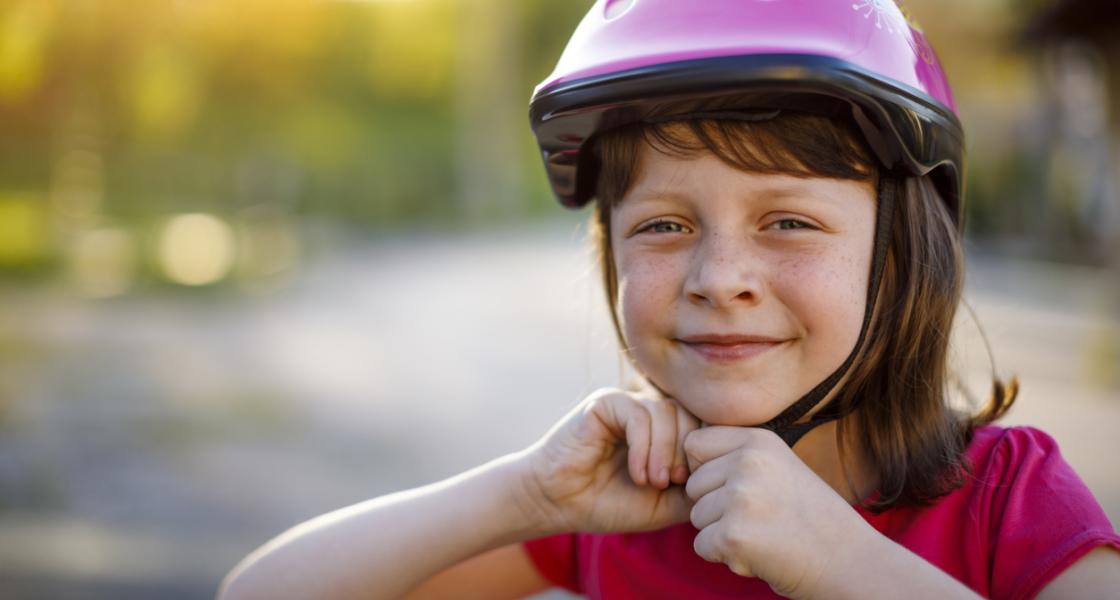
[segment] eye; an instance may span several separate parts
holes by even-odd
[[[657,220],[640,228],[637,233],[641,233],[652,230],[656,233],[684,233],[687,228],[679,223],[673,221],[663,220]]]
[[[776,221],[770,225],[770,228],[781,230],[810,229],[814,227],[806,222],[798,219],[788,218]]]

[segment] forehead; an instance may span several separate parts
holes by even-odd
[[[819,116],[792,112],[757,122],[715,119],[694,119],[633,125],[607,132],[598,140],[602,159],[597,195],[607,206],[613,208],[642,179],[649,183],[652,174],[660,178],[668,176],[662,171],[668,166],[711,153],[733,169],[758,174],[785,174],[800,178],[820,177],[850,180],[877,180],[878,168],[853,132],[841,122]]]
[[[744,169],[727,163],[710,151],[701,150],[688,157],[669,155],[643,143],[632,184],[616,207],[620,210],[655,202],[676,201],[702,202],[705,198],[713,200],[727,196],[755,199],[777,200],[795,198],[831,203],[846,203],[863,197],[874,199],[874,189],[870,181],[800,175]]]

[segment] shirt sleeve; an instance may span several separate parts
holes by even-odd
[[[583,590],[578,577],[577,537],[575,533],[568,533],[529,540],[523,543],[524,549],[540,573],[549,581],[555,585],[582,595]]]
[[[992,598],[1017,600],[1032,598],[1064,570],[1094,548],[1105,545],[1120,549],[1120,539],[1103,510],[1090,491],[1061,455],[1057,443],[1046,433],[1030,427],[1007,428],[998,443],[985,477],[992,486],[991,521],[993,546],[991,550]]]

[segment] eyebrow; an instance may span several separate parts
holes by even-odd
[[[688,200],[688,194],[672,190],[647,190],[637,193],[624,195],[620,203],[626,203],[630,204],[650,202],[660,200]]]
[[[620,204],[625,203],[631,204],[644,203],[660,200],[675,201],[686,201],[690,199],[689,193],[676,190],[652,189],[625,196]],[[831,195],[807,194],[808,189],[795,183],[765,186],[755,192],[759,194],[774,198],[810,196],[827,200],[835,200]]]

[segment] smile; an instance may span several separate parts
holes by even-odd
[[[720,363],[731,363],[746,360],[764,353],[785,343],[783,340],[774,342],[749,342],[728,344],[710,343],[694,343],[680,342],[685,346],[698,355],[708,361]]]

